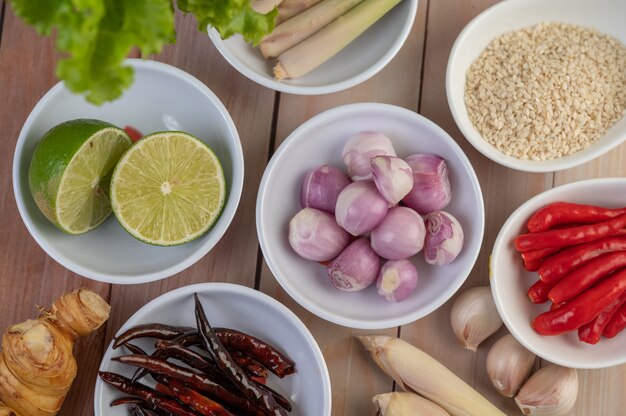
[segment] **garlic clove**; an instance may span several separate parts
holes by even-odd
[[[536,356],[521,345],[510,333],[501,338],[493,345],[488,354],[486,364],[488,376],[492,383],[499,393],[506,397],[514,397],[526,379],[530,376],[535,360]]]
[[[416,394],[408,392],[391,392],[393,393],[379,394],[373,397],[373,402],[376,406],[379,416],[450,416],[450,414],[434,403]]]
[[[524,415],[563,416],[569,414],[576,401],[578,388],[577,370],[550,364],[536,371],[531,377],[523,386],[515,398],[516,403]]]
[[[502,325],[502,321],[496,307],[489,286],[481,286],[469,289],[456,298],[452,306],[451,315],[451,325],[454,333],[462,344],[464,348],[475,351],[480,343],[498,330]]]

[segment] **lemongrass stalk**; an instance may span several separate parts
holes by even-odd
[[[301,43],[295,46],[279,56],[277,64],[274,69],[274,74],[277,79],[297,78],[305,75],[321,65],[342,50],[382,17],[403,0],[366,0]]]
[[[283,0],[251,0],[250,7],[255,11],[262,14],[266,14],[272,11],[276,7],[281,4]]]
[[[373,397],[373,401],[380,416],[451,416],[446,411],[434,403],[413,393],[405,392],[391,392],[393,393],[380,394]]]
[[[278,25],[301,13],[319,3],[322,0],[284,0],[278,7],[278,15],[276,21],[276,25]]]
[[[405,390],[411,389],[435,403],[447,411],[451,416],[506,416],[502,412],[476,391],[443,365],[427,354],[403,340],[386,336],[363,336],[358,338],[370,353],[375,362]]]
[[[325,0],[313,7],[285,22],[279,25],[269,34],[262,39],[259,47],[265,58],[270,58],[277,57],[287,50],[303,41],[347,12],[364,0]]]

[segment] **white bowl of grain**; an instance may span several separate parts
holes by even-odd
[[[477,150],[498,163],[514,169],[533,172],[546,172],[566,169],[588,162],[626,141],[626,57],[626,0],[509,0],[491,7],[469,23],[456,40],[448,62],[446,82],[447,95],[452,114],[462,133]]]

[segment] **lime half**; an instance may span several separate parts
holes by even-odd
[[[218,218],[224,205],[226,193],[226,186],[222,167],[218,158],[205,143],[191,135],[181,132],[161,132],[146,136],[134,144],[131,148],[120,160],[114,171],[111,182],[111,200],[113,211],[121,225],[133,236],[149,244],[164,246],[178,245],[193,240],[208,231]]]
[[[34,152],[29,171],[29,184],[32,195],[37,205],[44,215],[60,229],[71,234],[81,234],[91,230],[101,224],[111,213],[111,208],[108,195],[110,176],[115,165],[121,156],[131,145],[131,140],[124,131],[104,121],[85,119],[77,119],[59,124],[47,132],[38,144]]]

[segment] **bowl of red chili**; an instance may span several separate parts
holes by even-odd
[[[535,354],[551,362],[568,367],[585,369],[604,368],[626,363],[626,261],[626,178],[604,178],[571,183],[546,191],[529,200],[512,213],[501,229],[494,245],[491,261],[491,286],[497,308],[505,324],[518,341]]]
[[[262,407],[268,405],[273,409],[281,409],[275,413],[293,416],[331,416],[331,389],[329,375],[323,356],[315,340],[304,324],[288,308],[263,293],[247,287],[224,283],[205,283],[180,288],[158,297],[137,311],[119,330],[104,355],[95,389],[94,406],[95,416],[125,416],[134,405],[153,407],[176,414],[275,414]],[[138,368],[149,371],[134,384],[130,381]],[[239,375],[231,376],[227,373],[236,367]],[[208,412],[209,407],[217,413]]]

